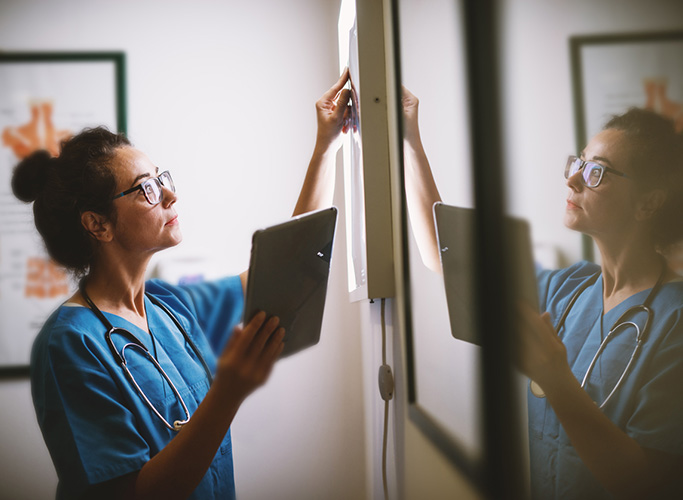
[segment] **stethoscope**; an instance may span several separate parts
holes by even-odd
[[[636,331],[636,343],[630,358],[627,364],[612,390],[599,406],[601,410],[619,388],[629,371],[646,337],[653,315],[650,305],[661,287],[666,273],[666,264],[663,269],[656,283],[642,304],[630,307],[615,321],[608,333],[601,342],[599,347],[592,359],[581,383],[581,388],[584,389],[587,382],[599,357],[609,342],[617,333],[632,325]],[[556,327],[558,334],[563,326],[568,315],[578,298],[586,289],[594,284],[600,275],[600,270],[587,280],[574,294],[567,305]],[[646,318],[643,330],[633,321],[625,321],[630,316],[634,316],[639,312],[646,312]],[[544,398],[545,394],[541,387],[534,381],[530,381],[530,391],[535,397]]]
[[[139,394],[153,412],[164,424],[169,430],[178,431],[191,419],[189,411],[181,395],[167,374],[146,346],[131,332],[122,328],[114,327],[90,298],[85,289],[84,281],[82,280],[79,285],[80,293],[90,308],[96,315],[107,329],[105,338],[112,353]],[[125,356],[126,348],[136,348],[143,352],[165,379],[171,388],[176,398],[180,403],[185,415],[184,420],[175,420],[172,425],[166,420],[147,397],[129,370]],[[195,355],[200,361],[211,384],[214,379],[204,357],[178,320],[165,305],[152,295],[144,293],[153,304],[159,307],[169,316],[193,351]],[[119,334],[131,341],[123,346],[119,353],[112,340],[112,334]]]

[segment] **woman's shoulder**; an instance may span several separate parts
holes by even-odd
[[[106,359],[107,351],[105,337],[106,329],[92,311],[88,308],[76,305],[60,305],[48,318],[34,340],[31,355],[31,370],[48,369],[52,370],[54,366],[62,366],[66,361],[70,365],[85,364],[90,360],[101,365],[101,359]]]
[[[548,288],[552,288],[562,285],[577,285],[589,279],[600,271],[600,266],[592,262],[583,260],[568,267],[554,270],[541,269],[537,270],[537,278],[542,287],[545,282]]]
[[[583,260],[567,267],[558,269],[549,269],[537,268],[537,275],[541,278],[560,280],[571,279],[581,279],[590,277],[600,270],[600,266],[595,263]]]
[[[185,308],[195,315],[200,314],[207,308],[211,308],[217,304],[225,305],[229,303],[241,304],[243,297],[242,284],[239,276],[231,276],[215,280],[204,280],[191,283],[183,283],[176,285],[157,279],[153,279],[146,282],[146,292],[155,297],[171,308]]]
[[[674,314],[680,317],[683,317],[683,279],[677,279],[679,280],[670,281],[664,284],[653,300],[653,307],[658,310],[667,311],[670,315]]]
[[[241,289],[241,281],[239,276],[229,276],[215,280],[199,280],[191,282],[176,284],[172,284],[157,278],[151,279],[146,282],[145,287],[146,292],[158,298],[169,297],[175,297],[182,300],[186,300],[193,295],[199,293],[213,293],[226,290],[236,291]]]
[[[547,311],[553,308],[553,304],[563,303],[578,289],[592,277],[601,270],[597,264],[583,260],[565,268],[553,270],[537,269],[537,276],[539,296],[539,303],[542,311]]]
[[[48,318],[42,327],[36,339],[38,341],[52,343],[71,338],[76,338],[93,335],[96,328],[92,328],[94,324],[100,326],[101,324],[99,320],[89,308],[72,303],[66,303],[59,306]],[[102,333],[104,334],[104,326],[101,326]]]

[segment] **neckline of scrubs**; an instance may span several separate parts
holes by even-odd
[[[112,325],[125,323],[125,325],[118,327],[129,331],[147,348],[156,361],[163,366],[164,364],[159,358],[159,353],[157,349],[158,340],[155,337],[154,332],[158,327],[164,328],[163,322],[157,317],[160,312],[158,308],[150,307],[154,305],[146,294],[144,300],[145,313],[148,331],[144,330],[124,317],[117,314],[106,311],[101,311],[109,320]],[[153,311],[154,317],[150,317],[150,311]]]
[[[159,323],[153,319],[150,316],[150,311],[154,311],[153,314],[157,315],[158,313],[157,308],[149,307],[153,305],[148,297],[145,294],[144,303],[146,320],[148,331],[146,331],[124,317],[117,314],[106,311],[101,311],[109,320],[112,325],[116,326],[112,320],[113,318],[118,322],[123,322],[128,326],[119,327],[130,331],[132,333],[149,349],[153,352],[156,359],[156,341],[153,334],[153,329],[150,320],[152,319],[152,323]]]

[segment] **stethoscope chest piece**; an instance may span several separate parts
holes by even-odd
[[[529,384],[529,387],[532,394],[536,397],[540,398],[544,398],[545,397],[545,393],[541,387],[535,381],[531,380]]]

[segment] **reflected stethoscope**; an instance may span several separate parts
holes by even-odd
[[[655,285],[651,290],[644,303],[629,308],[616,320],[601,343],[588,367],[580,387],[584,389],[587,382],[600,355],[604,350],[608,342],[614,337],[616,333],[630,326],[634,327],[636,331],[636,344],[629,360],[621,375],[612,390],[599,406],[601,410],[618,389],[629,371],[645,339],[653,314],[650,308],[651,303],[661,287],[666,273],[666,264],[663,269]],[[558,334],[563,326],[568,315],[581,293],[596,282],[601,273],[597,272],[578,289],[572,297],[564,311],[556,327]],[[645,312],[647,316],[642,330],[634,321],[625,321],[628,316],[634,316],[639,312]],[[540,398],[546,397],[543,390],[535,381],[530,381],[530,390],[533,395]]]
[[[181,395],[169,377],[149,350],[134,334],[127,330],[113,326],[86,293],[84,283],[82,280],[79,285],[80,293],[89,306],[107,329],[105,338],[112,353],[139,394],[153,412],[169,429],[178,432],[190,419],[190,413]],[[130,347],[141,350],[168,383],[186,415],[184,420],[175,420],[172,425],[166,420],[146,396],[128,368],[125,356],[125,350]],[[213,380],[210,369],[201,353],[186,331],[169,309],[153,296],[146,293],[151,302],[162,309],[172,320],[192,349],[195,355],[200,361],[207,375],[209,382]],[[126,343],[119,352],[111,339],[113,333],[119,334],[127,338],[130,342]]]

